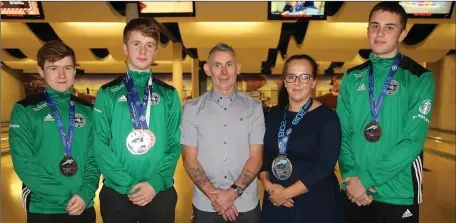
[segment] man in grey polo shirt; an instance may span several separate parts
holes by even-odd
[[[208,62],[204,66],[205,73],[211,77],[213,85],[212,90],[195,99],[188,101],[184,108],[181,126],[181,143],[183,147],[183,157],[185,169],[195,184],[193,196],[194,214],[196,223],[211,223],[231,221],[236,220],[243,223],[260,223],[260,210],[256,177],[262,165],[263,141],[265,128],[263,111],[261,103],[248,96],[238,92],[236,88],[236,79],[241,67],[237,61],[235,51],[228,45],[221,43],[211,49],[208,58]]]

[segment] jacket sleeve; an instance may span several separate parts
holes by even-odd
[[[94,198],[97,189],[98,189],[100,177],[100,172],[96,164],[94,156],[92,142],[93,144],[93,127],[91,124],[89,134],[88,149],[87,154],[85,158],[84,170],[85,176],[84,174],[83,184],[77,193],[84,201],[87,206]]]
[[[10,151],[14,169],[20,179],[31,192],[35,195],[46,201],[63,206],[67,204],[72,195],[71,190],[56,180],[56,176],[46,170],[41,164],[34,153],[34,147],[33,143],[34,139],[32,120],[23,106],[19,104],[15,104],[12,111],[10,119],[9,136]]]
[[[358,168],[353,155],[351,143],[352,134],[350,115],[351,111],[350,106],[351,97],[349,88],[351,83],[350,84],[349,74],[345,73],[343,77],[339,95],[338,97],[336,110],[339,117],[342,133],[341,148],[339,158],[339,168],[343,179],[354,176],[358,176]]]
[[[422,152],[426,138],[432,113],[432,104],[434,101],[434,94],[435,86],[433,74],[430,71],[421,75],[413,87],[410,99],[409,100],[409,109],[407,114],[406,121],[403,131],[403,135],[395,146],[391,149],[391,153],[387,154],[378,161],[370,166],[367,170],[360,173],[359,177],[365,188],[370,188],[374,186],[378,186],[383,184],[395,177],[402,171],[413,163]]]
[[[126,188],[131,188],[133,183],[133,179],[123,167],[112,148],[111,147],[112,134],[111,130],[112,112],[112,107],[105,89],[100,89],[95,102],[93,113],[93,123],[94,132],[93,147],[95,160],[104,178],[108,179],[115,184],[121,187]],[[128,189],[124,191],[118,191],[124,195],[129,193]]]
[[[181,112],[181,106],[179,96],[175,89],[172,94],[172,99],[168,106],[169,106],[169,114],[167,118],[167,127],[168,147],[165,153],[165,157],[160,164],[160,168],[156,173],[148,182],[154,189],[156,193],[158,193],[163,190],[170,185],[172,185],[177,162],[180,156],[182,149],[180,142],[180,134]]]
[[[340,152],[341,138],[341,128],[339,120],[336,114],[333,116],[328,116],[322,128],[319,138],[319,154],[317,155],[315,163],[312,169],[301,178],[301,182],[306,186],[309,191],[321,181],[325,179],[333,173]]]

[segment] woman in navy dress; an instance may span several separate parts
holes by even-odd
[[[343,222],[343,209],[339,184],[334,172],[334,168],[338,158],[341,144],[341,129],[339,120],[336,112],[311,98],[311,92],[316,87],[317,65],[312,58],[306,55],[294,55],[285,62],[284,69],[284,84],[288,95],[287,100],[280,102],[278,106],[271,108],[268,114],[264,144],[263,166],[260,172],[259,177],[263,184],[265,189],[262,214],[262,223],[336,223]]]

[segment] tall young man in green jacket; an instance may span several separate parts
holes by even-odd
[[[94,147],[96,160],[104,179],[104,185],[100,193],[101,213],[104,223],[147,222],[159,222],[163,223],[174,222],[174,217],[177,195],[173,185],[173,178],[178,159],[181,151],[179,126],[181,118],[181,108],[180,101],[177,91],[172,87],[153,77],[151,67],[153,58],[157,51],[160,37],[159,29],[149,20],[140,18],[131,20],[126,26],[123,33],[124,45],[124,53],[128,57],[126,74],[101,87],[97,96],[94,108]]]
[[[95,223],[95,214],[93,198],[98,187],[100,174],[95,162],[92,147],[92,105],[72,95],[72,86],[74,81],[76,58],[73,50],[61,42],[53,41],[47,43],[40,48],[37,56],[39,73],[46,83],[45,92],[28,96],[14,105],[10,118],[9,137],[10,148],[14,169],[23,183],[22,191],[23,205],[27,212],[27,223],[54,223],[66,222]]]
[[[368,61],[348,70],[343,78],[337,109],[341,122],[343,132],[341,153],[339,160],[340,170],[344,180],[343,189],[347,195],[345,213],[347,222],[419,222],[419,204],[422,200],[422,185],[423,149],[431,117],[434,98],[434,77],[430,71],[398,51],[398,45],[407,36],[406,27],[407,18],[404,10],[397,2],[381,2],[374,7],[369,15],[368,38],[372,52]]]

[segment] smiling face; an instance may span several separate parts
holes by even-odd
[[[288,93],[289,97],[290,103],[295,103],[299,104],[305,102],[310,98],[312,90],[314,89],[317,81],[313,76],[313,69],[311,64],[308,60],[304,59],[294,59],[288,63],[286,69],[284,79],[285,77],[284,83]]]
[[[373,52],[376,57],[386,58],[390,58],[394,57],[398,49],[398,44],[404,40],[407,34],[406,30],[402,27],[401,22],[401,18],[399,14],[381,10],[377,10],[372,13],[369,23],[368,32],[368,38],[370,46]]]
[[[240,72],[241,66],[236,60],[234,53],[230,51],[214,51],[212,55],[209,57],[209,61],[204,65],[204,69],[207,75],[210,76],[213,83],[214,90],[225,96],[226,96],[233,91],[236,83],[236,79]]]
[[[76,71],[75,66],[73,63],[73,59],[69,56],[54,62],[45,61],[43,68],[40,66],[38,67],[38,71],[40,75],[44,80],[47,86],[54,90],[58,92],[64,92],[68,90],[73,84]]]
[[[151,37],[146,36],[140,31],[135,30],[130,32],[127,42],[123,46],[124,53],[128,58],[128,68],[134,71],[145,72],[149,71],[154,57],[157,51],[157,43],[155,39]]]

